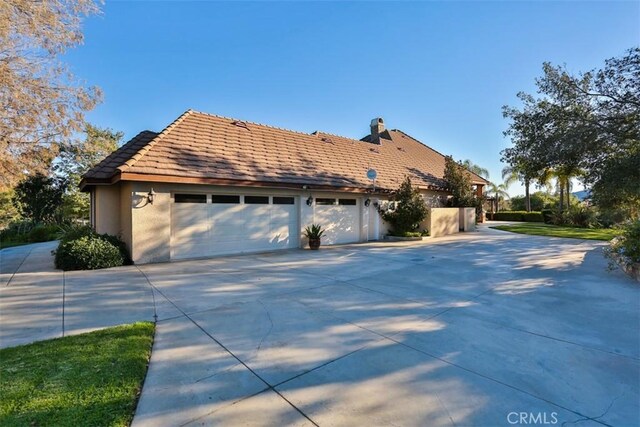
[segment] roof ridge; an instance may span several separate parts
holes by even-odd
[[[189,110],[195,114],[199,114],[214,117],[227,120],[243,122],[249,124],[283,131],[295,133],[308,136],[312,136],[312,134],[300,131],[284,128],[276,126],[259,123],[242,119],[224,116],[206,112],[197,111]]]
[[[350,140],[354,142],[362,142],[364,141],[353,138],[348,137],[341,135],[323,131],[322,131],[317,130],[312,133],[308,135],[317,135],[321,134],[340,138]]]
[[[185,118],[194,113],[193,109],[188,109],[170,124],[166,127],[151,140],[141,148],[122,165],[117,167],[117,171],[118,170],[122,172],[126,169],[130,168],[141,158],[160,140],[165,136],[176,126],[185,119]]]
[[[403,131],[399,129],[391,129],[391,131],[395,131],[401,133],[406,136],[410,138],[420,144],[430,149],[440,155],[444,157],[451,157],[453,160],[453,156],[449,155],[442,154],[442,153],[428,145],[427,145]],[[466,168],[468,172],[469,172],[473,175],[474,175],[481,180],[486,182],[490,182],[488,180],[484,178],[472,171]]]
[[[352,140],[356,142],[361,142],[360,140],[341,135],[335,134],[328,132],[317,130],[313,132],[309,133],[301,131],[289,129],[277,126],[260,123],[242,119],[231,117],[223,116],[216,114],[205,112],[200,111],[196,111],[190,110],[195,114],[199,114],[218,118],[227,120],[236,121],[240,121],[245,123],[283,131],[290,132],[306,136],[315,136],[316,133],[320,133],[341,138],[346,139]]]

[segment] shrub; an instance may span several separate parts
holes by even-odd
[[[60,239],[62,242],[74,240],[85,236],[89,236],[95,234],[92,228],[88,226],[70,225],[66,226],[60,226]]]
[[[612,242],[608,251],[609,256],[615,254],[622,258],[622,261],[628,264],[640,263],[640,220],[635,220],[627,223],[622,229],[621,235]]]
[[[567,214],[567,222],[571,225],[576,227],[587,228],[593,228],[599,225],[597,220],[597,216],[596,211],[587,207],[581,206],[575,206],[570,209]]]
[[[63,241],[55,252],[55,262],[56,268],[64,270],[88,270],[120,266],[125,263],[125,259],[122,254],[120,248],[102,236],[94,234],[85,236],[72,240]]]
[[[396,209],[383,212],[380,212],[383,219],[390,223],[395,233],[403,233],[417,230],[420,223],[426,218],[428,212],[426,204],[422,196],[417,188],[413,188],[409,177],[406,177],[404,181],[400,186],[395,195],[395,199],[398,203]]]
[[[522,215],[523,221],[528,222],[544,222],[544,218],[542,213],[540,212],[524,212]]]
[[[550,218],[550,223],[554,225],[567,225],[568,223],[567,215],[565,211],[561,211],[555,210],[557,211],[552,211]]]
[[[552,224],[553,210],[549,209],[544,209],[546,210],[542,210],[541,213],[543,217],[544,223],[548,224]]]
[[[54,225],[48,225],[40,224],[31,229],[28,234],[27,239],[30,242],[44,242],[56,239],[58,231],[58,227]]]
[[[538,222],[543,222],[543,215],[539,212],[513,211],[504,211],[491,214],[487,214],[489,219],[499,221],[515,221]]]

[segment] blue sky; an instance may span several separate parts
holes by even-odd
[[[69,52],[65,59],[79,78],[104,89],[104,102],[87,116],[96,125],[123,131],[127,139],[144,129],[159,131],[188,108],[306,132],[317,130],[358,138],[367,134],[370,120],[381,115],[389,128],[399,128],[434,148],[457,159],[469,159],[489,169],[492,181],[501,182],[499,152],[510,143],[501,136],[507,124],[500,114],[502,104],[517,105],[517,91],[534,92],[534,78],[540,75],[543,60],[566,65],[571,71],[585,71],[600,66],[605,58],[621,55],[624,50],[640,43],[640,2],[338,2],[232,2],[106,2],[102,15],[89,18],[85,23],[85,44]],[[512,186],[511,195],[523,192],[520,186]]]

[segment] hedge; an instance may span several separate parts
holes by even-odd
[[[544,218],[541,212],[512,211],[504,211],[502,212],[492,213],[488,213],[487,216],[489,220],[504,221],[535,222],[544,222]]]

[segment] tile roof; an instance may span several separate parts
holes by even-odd
[[[189,110],[158,134],[145,130],[85,174],[82,185],[86,185],[129,174],[144,175],[161,175],[165,181],[182,178],[195,178],[230,181],[257,182],[265,184],[324,186],[360,189],[371,188],[371,183],[365,175],[370,167],[377,171],[376,188],[390,190],[397,188],[407,174],[416,185],[427,188],[442,188],[445,161],[443,155],[398,130],[384,131],[380,144],[368,142],[369,137],[358,140],[320,132],[308,134]],[[484,184],[485,180],[472,174],[474,182]]]

